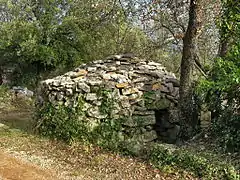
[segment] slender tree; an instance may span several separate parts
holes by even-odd
[[[179,104],[181,118],[182,132],[182,137],[185,138],[190,137],[193,133],[194,126],[193,111],[193,85],[192,78],[195,59],[197,58],[197,41],[202,27],[203,11],[202,4],[203,6],[203,1],[201,0],[191,0],[190,3],[189,14],[189,18],[187,30],[183,39],[183,47],[181,64],[180,85],[180,100]]]

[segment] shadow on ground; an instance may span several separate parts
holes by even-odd
[[[16,110],[0,111],[0,123],[5,125],[9,127],[9,129],[18,129],[24,132],[31,133],[33,133],[34,124],[33,115],[33,110],[27,109],[14,109]]]

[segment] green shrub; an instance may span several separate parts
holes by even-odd
[[[226,110],[223,115],[218,118],[213,124],[213,132],[215,135],[215,137],[218,137],[217,140],[218,143],[223,149],[224,150],[228,152],[236,152],[240,153],[240,128],[239,130],[240,124],[240,116],[236,114],[235,114],[231,111]]]
[[[73,109],[68,107],[62,106],[55,107],[50,103],[48,103],[42,108],[37,112],[38,126],[37,124],[38,130],[42,135],[43,135],[63,140],[67,142],[69,142],[75,139],[77,139],[85,137],[87,133],[87,129],[83,121],[79,121],[78,118],[79,113],[75,113]]]
[[[150,159],[150,162],[155,166],[163,170],[169,170],[167,171],[174,169],[175,172],[177,168],[180,172],[182,170],[186,171],[191,172],[196,176],[200,178],[209,179],[217,179],[232,180],[236,180],[240,177],[236,169],[228,164],[223,162],[216,162],[195,152],[187,151],[189,150],[180,149],[176,149],[162,145],[156,145],[151,151],[149,155]]]
[[[37,123],[36,127],[40,134],[65,141],[70,142],[76,140],[92,143],[96,144],[102,147],[115,150],[119,148],[123,137],[121,133],[123,118],[117,119],[111,119],[110,117],[113,104],[113,100],[107,96],[108,92],[105,91],[100,94],[103,96],[102,103],[100,110],[102,114],[107,114],[107,117],[105,119],[97,120],[96,121],[93,128],[88,124],[90,123],[82,109],[85,102],[81,96],[78,97],[78,106],[74,108],[75,107],[67,107],[64,105],[54,105],[51,103],[47,103],[36,112],[36,119]]]

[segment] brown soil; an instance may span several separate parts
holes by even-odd
[[[1,158],[0,165],[0,179],[3,180],[54,180],[58,179],[57,177],[53,175],[54,173],[49,170],[44,170],[32,164],[25,162],[24,162],[21,160],[11,156],[11,155],[1,152],[0,153],[0,160]]]
[[[39,137],[26,132],[33,121],[29,112],[28,113],[21,110],[21,111],[0,112],[0,123],[6,124],[10,128],[0,127],[0,180],[57,180],[61,179],[68,180],[124,180],[132,179],[141,180],[162,180],[187,179],[191,180],[196,179],[187,173],[183,175],[172,172],[167,174],[160,171],[142,160],[120,155],[116,153],[106,151],[94,146],[81,144],[77,143],[70,146],[61,142]],[[23,131],[19,131],[20,128]]]

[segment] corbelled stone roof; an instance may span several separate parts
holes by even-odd
[[[169,138],[174,141],[179,131],[179,127],[176,123],[178,120],[175,110],[178,101],[179,93],[179,82],[173,73],[169,72],[159,63],[138,58],[131,54],[126,54],[124,55],[114,55],[109,57],[104,60],[98,60],[87,64],[83,64],[74,70],[70,72],[42,82],[42,94],[45,100],[54,104],[74,107],[78,104],[76,99],[80,94],[84,99],[85,103],[83,109],[85,115],[89,122],[97,122],[92,119],[104,119],[107,115],[99,111],[102,104],[103,98],[96,92],[100,89],[112,92],[110,97],[116,100],[112,110],[112,120],[117,119],[122,116],[128,117],[128,120],[123,125],[132,128],[140,127],[145,130],[140,137],[144,142],[149,142],[160,137]],[[141,125],[138,124],[141,119]]]

